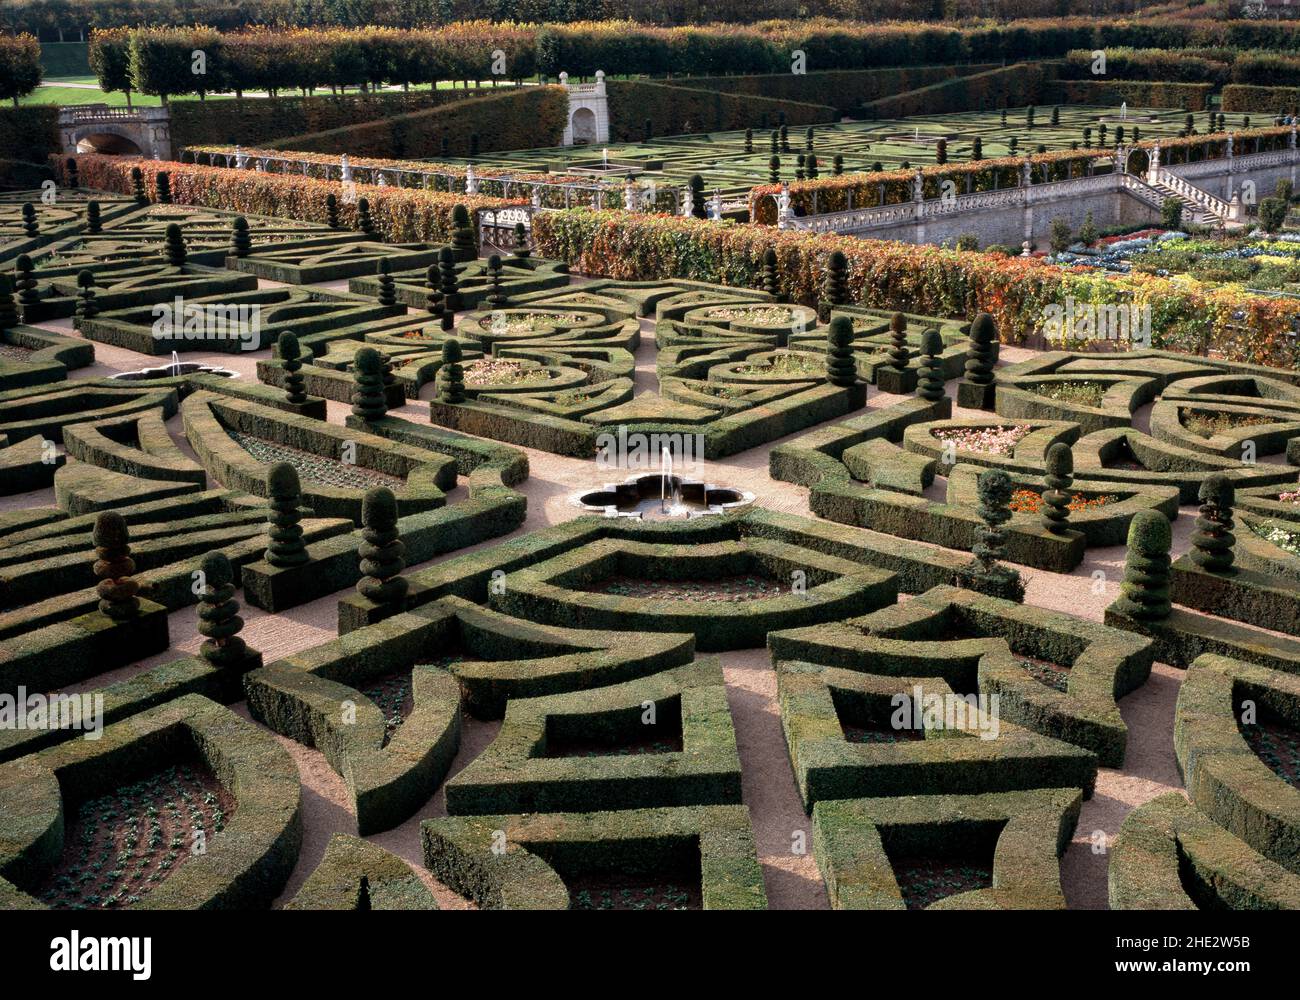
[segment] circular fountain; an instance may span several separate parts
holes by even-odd
[[[161,366],[117,373],[109,377],[114,380],[134,381],[159,379],[196,374],[211,374],[221,377],[238,378],[239,372],[212,365],[195,362],[180,362],[177,352],[173,351],[171,363]]]
[[[751,492],[660,472],[632,476],[620,483],[610,483],[596,490],[584,491],[573,496],[573,504],[590,513],[598,513],[608,517],[630,517],[649,520],[676,517],[691,518],[723,513],[749,506],[756,499]]]

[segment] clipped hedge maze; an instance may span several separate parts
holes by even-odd
[[[765,293],[685,281],[648,283],[597,281],[578,286],[509,297],[487,309],[462,315],[456,333],[484,357],[465,366],[465,400],[453,402],[440,397],[429,404],[432,422],[495,439],[575,457],[593,457],[602,433],[702,435],[703,458],[719,458],[861,408],[866,398],[866,382],[837,387],[827,379],[826,332],[809,309],[776,303]],[[640,344],[639,316],[654,316],[659,395],[633,397],[634,350]],[[799,336],[810,336],[816,346],[799,342]]]
[[[1295,909],[1300,906],[1300,709],[1300,684],[1294,675],[1207,653],[1192,664],[1179,694],[1175,723],[1174,746],[1189,798],[1173,793],[1154,799],[1129,814],[1112,849],[1108,891],[1112,909]]]
[[[268,906],[284,885],[296,861],[301,838],[299,774],[290,757],[275,741],[225,708],[198,695],[187,695],[106,728],[98,740],[72,740],[0,766],[0,905],[10,908],[109,906],[130,908],[243,909]],[[162,843],[152,830],[179,829],[180,802],[139,789],[137,782],[156,787],[153,774],[184,765],[206,781],[214,799],[226,799],[227,810],[200,810],[204,821],[189,831],[203,834]],[[133,798],[117,801],[129,819],[118,827],[112,795],[128,787]],[[116,866],[95,875],[88,864],[103,854]]]
[[[972,549],[979,536],[977,484],[981,471],[999,468],[1012,479],[1011,519],[1005,527],[1008,560],[1060,573],[1076,568],[1088,548],[1123,545],[1131,518],[1140,510],[1156,510],[1173,520],[1181,505],[1195,503],[1204,476],[1221,472],[1241,491],[1294,488],[1300,475],[1300,387],[1278,370],[1151,351],[1099,354],[1055,351],[996,370],[991,416],[952,418],[950,399],[913,399],[814,431],[771,450],[771,476],[810,487],[812,510],[829,519],[959,549]],[[1058,445],[1070,448],[1067,474],[1049,468],[1047,453]],[[1135,412],[1151,404],[1149,433],[1131,426]],[[1065,496],[1061,517],[1049,518],[1052,490]],[[937,477],[945,477],[943,501],[929,498]]]
[[[1079,815],[1082,797],[1078,789],[1040,789],[972,795],[935,795],[819,801],[813,810],[815,852],[834,909],[1065,909],[1065,899],[1060,887],[1059,859],[1068,844]]]
[[[765,909],[766,895],[747,810],[739,804],[594,812],[450,817],[425,821],[421,826],[425,864],[439,880],[485,909]]]

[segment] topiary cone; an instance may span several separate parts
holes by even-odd
[[[100,311],[96,299],[96,294],[93,287],[95,282],[93,273],[87,269],[83,269],[78,273],[77,282],[79,289],[77,300],[74,310],[76,320],[93,319]]]
[[[993,344],[997,341],[998,335],[995,323],[990,313],[982,312],[976,316],[971,325],[967,359],[965,365],[965,376],[968,381],[980,386],[993,384],[994,378]]]
[[[201,564],[204,585],[199,595],[198,615],[199,621],[198,630],[205,640],[200,647],[200,655],[215,666],[221,667],[239,664],[245,660],[248,651],[245,643],[238,635],[245,623],[238,613],[240,606],[234,598],[235,591],[233,567],[224,553],[215,550],[204,557]]]
[[[1113,605],[1123,614],[1141,621],[1161,621],[1171,614],[1170,588],[1170,550],[1172,542],[1171,525],[1164,515],[1156,511],[1144,510],[1138,512],[1131,521],[1128,536],[1128,549],[1121,595]]]
[[[407,592],[408,582],[401,574],[405,566],[404,556],[405,548],[399,537],[397,526],[398,512],[396,498],[390,489],[376,486],[365,493],[362,506],[362,543],[359,548],[360,568],[363,575],[357,585],[358,593],[376,603],[385,604],[400,602]]]

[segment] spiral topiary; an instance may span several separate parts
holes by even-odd
[[[80,186],[79,177],[79,168],[78,163],[75,157],[67,157],[65,163],[67,182],[67,186],[71,188],[76,188]]]
[[[238,613],[240,607],[235,598],[234,571],[225,553],[214,551],[207,554],[201,562],[202,581],[204,585],[199,594],[198,617],[199,621],[198,630],[205,640],[200,646],[199,655],[216,667],[234,666],[245,661],[248,651],[245,642],[238,635],[245,623]]]
[[[781,161],[779,155],[773,154],[769,160],[769,183],[776,184],[780,182],[781,178]]]
[[[890,319],[891,343],[890,349],[887,353],[891,364],[895,369],[901,371],[909,367],[910,353],[908,349],[906,336],[907,322],[905,315],[900,312],[895,312]]]
[[[357,585],[358,594],[380,604],[399,603],[407,592],[409,583],[401,574],[405,566],[405,547],[400,539],[397,527],[398,513],[396,498],[390,490],[384,487],[374,487],[364,494],[362,506],[362,543],[359,548],[360,568],[363,575]]]
[[[1231,479],[1219,472],[1204,477],[1197,494],[1201,503],[1192,538],[1191,560],[1200,568],[1212,573],[1227,574],[1235,572],[1234,566],[1235,552],[1234,517],[1235,490]]]
[[[461,362],[463,356],[460,341],[454,337],[446,339],[442,346],[442,365],[439,374],[439,394],[442,401],[451,404],[463,403],[466,397],[465,392],[464,374]]]
[[[92,200],[87,203],[86,218],[86,230],[87,234],[94,235],[101,233],[102,229],[102,225],[101,204],[96,200]]]
[[[439,285],[439,270],[437,264],[431,264],[426,268],[425,283],[426,290],[425,299],[425,309],[435,317],[441,317],[443,310],[443,303],[442,294]]]
[[[706,211],[704,191],[704,182],[701,174],[692,174],[688,181],[692,200],[692,214],[695,218],[704,219],[707,215]]]
[[[40,232],[37,214],[35,207],[31,202],[26,202],[22,204],[21,212],[22,222],[25,236],[30,239],[38,237]]]
[[[848,265],[846,256],[840,251],[835,250],[828,257],[823,283],[822,317],[828,319],[831,307],[845,303],[848,299],[847,276]]]
[[[311,561],[303,539],[301,524],[301,491],[297,472],[292,465],[282,462],[274,465],[268,470],[266,483],[269,500],[269,546],[266,553],[266,561],[279,568],[299,566]]]
[[[248,256],[252,248],[252,244],[248,221],[244,216],[237,216],[232,222],[231,252],[233,256],[240,258]]]
[[[494,254],[488,257],[487,264],[487,271],[489,279],[489,290],[486,300],[491,309],[502,309],[509,305],[509,299],[503,290],[501,282],[503,274],[502,262],[498,255]]]
[[[779,127],[780,152],[790,152],[788,125],[783,123]]]
[[[305,380],[301,372],[302,365],[301,350],[297,337],[288,331],[278,337],[275,346],[275,351],[281,362],[281,366],[284,373],[284,386],[289,404],[300,405],[306,403],[308,398],[305,392]]]
[[[373,422],[385,418],[387,411],[384,382],[383,359],[378,351],[370,347],[361,347],[355,354],[352,368],[354,381],[351,395],[352,413],[363,420]]]
[[[16,284],[18,302],[25,307],[39,304],[40,298],[38,282],[35,276],[35,269],[31,257],[26,254],[21,254],[15,261]]]
[[[531,256],[531,252],[528,242],[527,230],[522,222],[517,222],[514,227],[514,245],[512,251],[512,256],[517,259],[525,259]]]
[[[445,247],[439,251],[438,267],[439,271],[439,286],[442,296],[441,327],[445,332],[454,329],[455,315],[460,307],[460,298],[456,268],[455,254],[452,249]]]
[[[769,138],[769,154],[775,157],[780,151],[780,147],[779,134],[777,130],[773,129],[770,133]]]
[[[831,320],[828,330],[827,377],[831,384],[838,387],[852,387],[857,381],[857,371],[853,351],[853,335],[852,322],[848,317],[838,316]]]
[[[326,221],[329,228],[336,230],[340,228],[340,220],[337,196],[332,192],[327,194],[325,203],[326,209]]]
[[[976,541],[972,548],[974,559],[958,575],[959,582],[975,589],[1011,600],[1023,600],[1024,589],[1017,569],[1003,565],[1007,554],[1003,526],[1011,519],[1010,502],[1013,491],[1013,484],[1008,474],[1002,469],[988,469],[981,473],[977,482],[978,503],[976,512],[984,523],[977,531]]]
[[[387,258],[380,258],[377,265],[378,287],[378,292],[377,296],[379,304],[383,306],[395,306],[397,303],[395,282],[390,272]]]
[[[1170,587],[1170,550],[1172,542],[1172,531],[1169,520],[1158,511],[1144,510],[1137,512],[1131,521],[1127,541],[1128,549],[1120,597],[1116,601],[1114,607],[1124,615],[1142,621],[1161,621],[1171,614]]]
[[[462,260],[471,260],[477,257],[477,242],[468,210],[464,204],[458,204],[453,207],[451,222],[453,228],[451,241],[451,245],[457,257]]]
[[[17,307],[12,291],[11,282],[7,275],[0,274],[0,331],[15,328],[19,323],[19,319]]]
[[[170,174],[166,171],[159,171],[155,177],[156,195],[158,204],[172,204],[172,193],[170,185]]]
[[[965,366],[965,377],[967,381],[980,386],[987,386],[994,382],[994,345],[999,337],[996,326],[991,314],[982,311],[975,318],[970,326],[969,344]]]
[[[746,154],[753,154],[753,128],[746,128],[744,135],[744,150]]]
[[[139,167],[132,167],[130,173],[132,188],[132,194],[134,199],[137,204],[143,206],[149,204],[149,199],[144,187],[142,172]]]
[[[357,226],[358,230],[368,236],[373,237],[376,232],[375,224],[370,212],[370,204],[367,198],[361,197],[357,202]]]
[[[778,257],[774,248],[769,247],[764,252],[761,273],[761,289],[780,302],[780,277]]]
[[[100,312],[94,289],[95,280],[93,273],[88,269],[82,269],[77,275],[78,293],[77,300],[74,310],[74,315],[77,321],[92,319]]]
[[[175,268],[184,267],[188,254],[184,238],[180,226],[175,223],[169,223],[165,231],[165,253],[168,266]]]
[[[928,328],[922,333],[920,347],[921,360],[918,373],[918,395],[928,402],[935,403],[945,398],[945,381],[939,356],[943,348],[942,336],[937,328]]]
[[[137,615],[140,609],[139,593],[140,585],[132,577],[136,566],[130,554],[128,525],[120,513],[106,510],[97,516],[92,535],[96,556],[92,571],[98,580],[96,591],[99,598],[98,609],[114,621],[124,621]]]
[[[843,155],[838,153],[834,155],[832,163],[832,171],[833,175],[838,176],[843,175],[844,161]]]
[[[1070,490],[1073,483],[1073,454],[1069,444],[1058,441],[1049,448],[1045,457],[1046,470],[1044,478],[1045,488],[1042,494],[1042,503],[1040,513],[1042,525],[1053,534],[1062,535],[1068,531],[1069,507],[1072,497]]]

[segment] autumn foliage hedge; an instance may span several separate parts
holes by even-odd
[[[929,199],[941,197],[945,181],[953,181],[957,195],[1019,186],[1024,163],[1030,163],[1033,184],[1085,176],[1088,161],[1109,157],[1112,151],[1102,149],[1061,150],[1024,157],[1005,157],[921,167],[924,198]],[[910,202],[914,200],[914,183],[917,171],[913,168],[826,176],[789,184],[791,205],[797,214],[804,215]],[[773,225],[777,220],[775,199],[780,191],[780,184],[766,184],[752,188],[750,194],[751,221]]]
[[[626,280],[688,279],[751,288],[760,287],[764,252],[771,246],[778,257],[780,289],[792,301],[813,306],[822,293],[828,255],[838,249],[848,259],[848,300],[871,307],[947,317],[969,317],[982,310],[992,314],[1004,340],[1016,344],[1042,331],[1048,305],[1062,305],[1069,296],[1077,304],[1131,304],[1151,308],[1153,347],[1199,354],[1215,351],[1228,359],[1290,367],[1300,361],[1300,355],[1288,335],[1300,318],[1300,301],[1250,295],[1230,286],[1214,288],[1142,274],[1112,275],[1085,269],[1068,269],[1030,259],[952,250],[941,247],[810,234],[755,225],[710,222],[662,215],[571,210],[535,216],[533,234],[537,252],[591,275]]]
[[[79,182],[83,187],[123,194],[132,193],[131,168],[141,168],[146,192],[156,197],[156,174],[168,172],[173,203],[320,223],[327,222],[326,198],[332,192],[338,200],[341,226],[356,229],[357,204],[344,198],[343,184],[297,176],[285,176],[164,161],[135,160],[99,155],[77,156]],[[378,233],[389,242],[445,242],[453,233],[451,215],[456,204],[465,204],[473,220],[477,210],[525,203],[521,198],[512,200],[360,184],[355,185],[355,199],[367,198]],[[53,158],[62,183],[67,181],[65,158]]]

